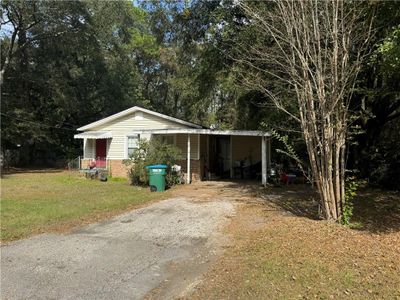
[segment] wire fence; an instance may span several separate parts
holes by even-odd
[[[67,164],[68,170],[80,170],[81,166],[81,157],[79,156],[73,159],[70,159]]]

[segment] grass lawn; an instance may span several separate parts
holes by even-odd
[[[51,231],[63,231],[81,225],[103,219],[147,202],[164,198],[169,193],[151,193],[148,189],[130,186],[126,180],[110,180],[106,182],[86,179],[76,172],[58,171],[48,172],[34,172],[7,174],[1,180],[1,241],[5,242],[27,237],[33,234]]]
[[[316,219],[313,213],[314,203],[310,198],[310,193],[290,188],[266,192],[262,198],[267,201],[256,204],[254,200],[243,206],[226,230],[233,238],[232,244],[227,246],[224,254],[205,277],[203,281],[188,299],[400,299],[400,194],[373,190],[361,191],[355,205],[356,229]]]

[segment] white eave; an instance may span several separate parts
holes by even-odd
[[[222,130],[202,129],[181,128],[177,129],[165,129],[143,130],[136,130],[131,133],[134,134],[147,134],[145,133],[154,134],[192,134],[213,135],[221,135],[244,136],[266,136],[268,137],[272,135],[268,132],[252,130]]]
[[[88,131],[86,132],[74,135],[75,140],[76,139],[86,139],[84,138],[93,139],[105,139],[112,138],[112,133],[108,131]]]
[[[159,113],[140,107],[136,106],[130,108],[100,120],[81,127],[76,130],[81,131],[89,130],[97,126],[102,125],[106,123],[124,116],[137,111],[143,112],[152,115],[165,119],[170,121],[188,126],[194,128],[202,128],[202,126],[176,118],[172,117]]]

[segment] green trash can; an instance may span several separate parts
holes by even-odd
[[[146,166],[146,170],[147,168],[149,172],[149,180],[150,190],[153,192],[158,191],[156,192],[160,192],[165,191],[165,177],[166,173],[167,165],[149,165],[151,166]]]

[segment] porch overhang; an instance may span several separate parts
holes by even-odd
[[[272,135],[268,132],[261,131],[255,130],[222,130],[204,129],[182,128],[177,129],[158,129],[140,130],[136,130],[132,133],[139,134],[143,134],[147,133],[154,134],[164,134],[162,135],[170,134],[190,134],[211,135],[215,135],[248,136],[252,136],[269,137]]]
[[[105,139],[112,138],[112,133],[108,131],[87,131],[89,132],[78,133],[80,134],[75,134],[74,137],[76,139]]]

